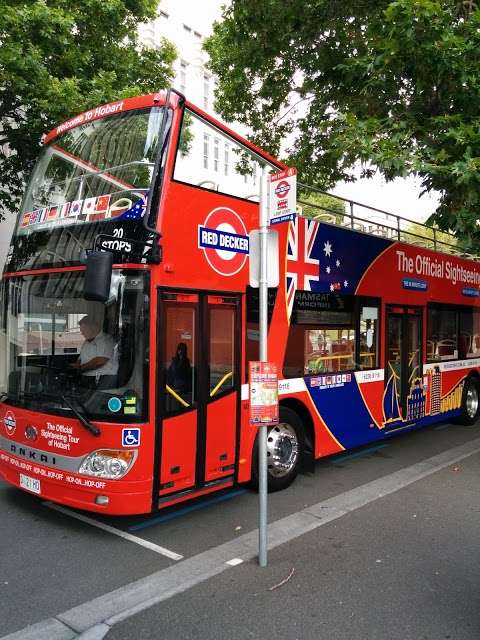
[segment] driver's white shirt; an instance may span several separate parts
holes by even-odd
[[[104,357],[109,359],[103,366],[87,371],[82,371],[82,375],[91,376],[116,375],[118,371],[118,364],[116,356],[115,343],[113,339],[110,335],[100,332],[95,338],[90,341],[85,340],[81,348],[79,356],[80,363],[83,364],[97,357]]]

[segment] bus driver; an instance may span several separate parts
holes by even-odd
[[[107,389],[116,387],[117,383],[118,364],[116,356],[116,352],[115,343],[112,337],[101,330],[101,323],[92,316],[86,315],[79,322],[80,331],[85,340],[80,351],[79,358],[73,363],[70,366],[81,373],[84,386],[91,388]]]

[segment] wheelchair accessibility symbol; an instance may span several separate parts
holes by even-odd
[[[126,428],[122,430],[122,446],[127,447],[138,447],[140,444],[140,429],[136,428]]]

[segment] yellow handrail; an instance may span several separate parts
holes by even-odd
[[[184,406],[189,408],[190,404],[188,403],[180,396],[170,387],[166,384],[166,389],[168,393],[169,393],[179,402]]]
[[[231,371],[224,375],[222,379],[221,379],[210,393],[210,397],[213,397],[219,389],[227,379],[233,376],[233,371]]]

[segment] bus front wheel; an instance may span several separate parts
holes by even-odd
[[[479,413],[480,397],[479,385],[476,379],[472,377],[466,379],[463,390],[462,397],[461,412],[458,421],[460,424],[469,425],[473,425],[476,421]]]
[[[305,445],[304,429],[301,420],[294,411],[286,407],[280,407],[279,423],[267,429],[267,457],[268,489],[270,493],[287,488],[294,480],[299,472]],[[257,490],[259,485],[258,474],[258,439],[256,439],[252,461],[252,483]]]

